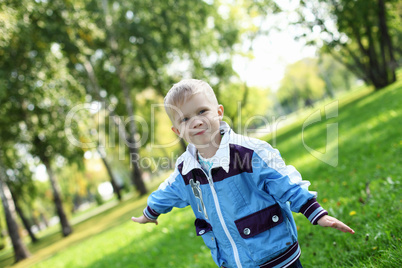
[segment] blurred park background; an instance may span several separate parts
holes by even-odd
[[[253,1],[123,0],[5,0],[0,2],[0,190],[2,204],[0,211],[0,267],[214,267],[208,249],[195,234],[191,209],[176,210],[161,217],[159,226],[132,224],[130,217],[141,215],[148,194],[167,177],[179,155],[185,150],[186,144],[174,136],[162,105],[164,96],[173,84],[184,78],[199,78],[211,84],[225,109],[225,119],[235,131],[264,139],[279,149],[286,162],[295,166],[319,194],[318,199],[329,212],[351,226],[357,233],[352,236],[309,225],[307,220],[295,215],[303,252],[302,261],[306,267],[402,267],[401,257],[402,98],[402,45],[402,2],[398,0],[257,0]],[[318,111],[319,118],[310,124],[305,122]],[[326,116],[330,106],[332,116]],[[322,156],[330,154],[330,161]]]

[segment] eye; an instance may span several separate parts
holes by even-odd
[[[200,110],[199,114],[202,114],[208,111],[205,109],[201,109],[203,110]]]
[[[181,122],[185,122],[189,120],[189,118],[187,117],[185,117],[181,119]]]

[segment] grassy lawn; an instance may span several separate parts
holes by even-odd
[[[302,251],[301,260],[305,267],[401,267],[402,203],[402,104],[402,79],[398,82],[378,92],[363,89],[339,100],[339,115],[327,120],[324,113],[324,106],[320,107],[323,120],[307,127],[302,132],[302,126],[308,116],[314,112],[302,114],[300,120],[280,130],[276,137],[275,144],[288,164],[294,165],[311,184],[310,189],[318,192],[318,200],[332,215],[347,223],[356,231],[355,235],[345,234],[335,230],[312,225],[301,215],[295,214]],[[210,254],[200,238],[195,235],[193,212],[188,208],[179,210],[160,216],[159,225],[136,225],[130,221],[131,216],[141,215],[142,210],[146,203],[146,197],[139,199],[131,198],[108,210],[75,225],[73,235],[63,239],[58,232],[49,233],[42,236],[40,243],[28,246],[34,256],[12,267],[215,267]],[[324,153],[339,147],[338,163],[333,167],[317,159],[307,151],[302,141],[302,136],[306,145],[315,150]],[[338,124],[338,138],[330,141],[328,151],[325,151],[328,124]],[[0,267],[10,266],[13,260],[12,251],[8,249],[0,252]],[[266,141],[273,142],[270,137],[266,137]]]
[[[402,267],[402,251],[401,247],[402,195],[401,187],[402,169],[402,105],[402,83],[399,82],[380,92],[371,92],[363,98],[352,101],[347,99],[339,101],[339,113],[337,117],[308,126],[302,134],[302,120],[298,122],[285,132],[277,136],[277,146],[288,163],[292,163],[312,185],[310,189],[318,191],[318,200],[331,214],[348,224],[356,231],[356,235],[349,235],[311,225],[300,215],[295,215],[299,230],[299,241],[302,247],[302,262],[308,267]],[[338,138],[339,157],[337,166],[333,167],[318,160],[306,151],[302,143],[302,135],[308,146],[322,152],[326,145],[326,132],[327,124],[338,123],[339,139]]]

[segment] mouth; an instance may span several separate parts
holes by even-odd
[[[206,131],[207,130],[203,130],[194,134],[196,136],[204,134]]]

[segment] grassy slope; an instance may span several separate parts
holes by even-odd
[[[299,228],[299,238],[302,248],[302,262],[307,267],[400,267],[401,243],[401,216],[402,130],[402,83],[399,82],[379,92],[360,91],[366,96],[357,100],[349,98],[339,100],[339,116],[307,127],[303,133],[306,145],[322,152],[325,147],[326,125],[332,123],[338,123],[339,133],[339,161],[335,168],[318,160],[306,151],[301,140],[303,122],[309,114],[302,115],[303,119],[280,131],[274,142],[288,164],[293,164],[312,185],[310,189],[318,191],[318,199],[329,212],[351,226],[356,231],[355,235],[346,234],[333,230],[310,225],[302,215],[294,214]],[[190,209],[176,210],[160,218],[159,226],[149,225],[136,225],[129,220],[132,215],[139,215],[146,202],[146,197],[138,200],[131,199],[124,202],[117,207],[76,225],[74,234],[63,240],[58,233],[45,236],[38,245],[30,245],[30,250],[35,256],[13,267],[29,267],[36,263],[35,267],[210,267],[214,266],[209,253],[199,237],[196,237],[193,225],[194,220]],[[0,267],[10,265],[12,261],[12,251],[7,251],[0,254]],[[336,144],[336,140],[330,144]]]
[[[301,215],[295,215],[299,228],[299,239],[302,246],[302,263],[306,263],[310,267],[402,267],[399,258],[402,252],[400,248],[402,229],[400,223],[402,219],[401,208],[402,203],[400,186],[402,173],[402,105],[402,83],[400,82],[378,92],[373,92],[363,98],[344,105],[343,100],[339,102],[339,116],[310,126],[303,133],[306,143],[309,147],[325,149],[326,124],[338,123],[339,133],[339,161],[335,168],[316,159],[304,149],[301,139],[302,131],[301,123],[277,138],[277,146],[288,163],[292,163],[312,184],[311,189],[319,191],[318,199],[329,212],[354,228],[357,233],[352,236],[331,230],[309,225]]]

